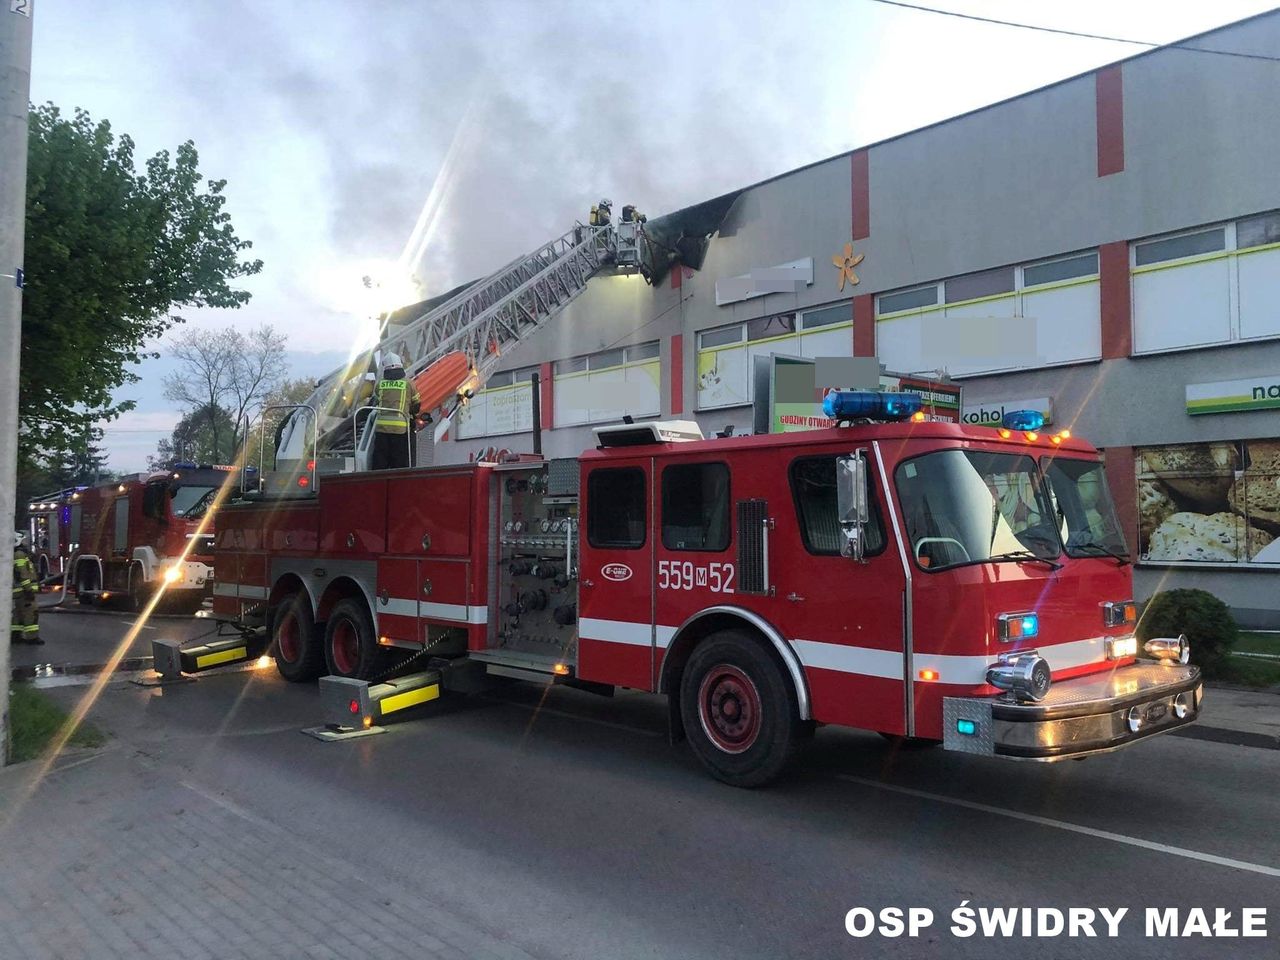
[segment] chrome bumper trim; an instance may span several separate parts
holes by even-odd
[[[1024,704],[1004,702],[997,698],[943,698],[944,747],[961,752],[1018,759],[1048,761],[1112,751],[1144,738],[1190,724],[1198,718],[1202,696],[1200,672],[1197,667],[1139,662],[1101,674],[1055,682],[1044,702]],[[1128,727],[1128,714],[1134,707],[1142,707],[1143,724],[1136,733]],[[1192,692],[1185,716],[1178,717],[1173,707],[1177,696]],[[974,729],[972,734],[961,734],[957,728],[961,720]]]

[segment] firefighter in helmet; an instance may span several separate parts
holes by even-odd
[[[411,466],[411,449],[414,438],[410,430],[420,410],[420,399],[413,382],[408,379],[401,359],[396,353],[388,353],[384,358],[382,376],[377,385],[376,400],[377,409],[371,468],[375,470],[401,468]]]
[[[591,207],[589,221],[591,226],[606,226],[610,224],[611,220],[611,201],[607,199],[602,199],[599,203]]]
[[[41,645],[45,642],[39,638],[38,615],[36,600],[38,588],[36,571],[23,533],[14,531],[13,580],[12,586],[13,606],[11,621],[11,643],[21,643]]]

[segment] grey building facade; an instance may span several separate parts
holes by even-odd
[[[541,373],[544,451],[567,457],[595,444],[591,427],[630,414],[695,419],[708,434],[731,425],[740,433],[752,429],[750,360],[757,355],[876,356],[893,371],[943,370],[963,386],[965,419],[981,423],[1008,406],[1043,405],[1056,429],[1068,428],[1105,450],[1110,485],[1134,555],[1138,597],[1172,586],[1200,586],[1222,596],[1247,625],[1280,625],[1280,287],[1280,12],[1273,11],[965,115],[793,171],[742,190],[713,236],[700,270],[678,267],[657,286],[633,276],[598,277],[564,313],[526,341],[435,452],[436,462],[463,461],[490,447],[529,450],[528,371]]]

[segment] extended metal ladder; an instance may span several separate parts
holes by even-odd
[[[404,360],[407,375],[412,379],[444,356],[459,350],[471,358],[477,374],[464,387],[476,393],[496,368],[504,352],[555,317],[586,288],[588,281],[606,265],[629,271],[638,268],[643,233],[638,224],[622,223],[601,226],[580,225],[558,238],[513,261],[485,279],[472,284],[445,303],[406,324],[387,325],[376,350],[397,352]],[[278,460],[324,457],[355,450],[345,399],[337,395],[352,370],[352,365],[333,372],[320,383],[306,405],[321,413],[321,425],[315,451],[306,451],[306,430],[299,428],[306,417],[291,417],[281,432]],[[437,438],[448,425],[448,414],[436,426]]]

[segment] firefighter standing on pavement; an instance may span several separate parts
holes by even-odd
[[[420,398],[414,385],[407,377],[401,359],[397,354],[390,353],[385,356],[382,377],[377,386],[376,430],[373,447],[371,469],[376,470],[406,467],[411,465],[411,448],[414,438],[410,431],[410,426],[419,412]]]
[[[25,536],[20,532],[14,533],[13,588],[13,607],[11,621],[11,643],[21,643],[41,645],[45,642],[39,638],[38,615],[36,600],[38,588],[36,571],[25,543]]]

